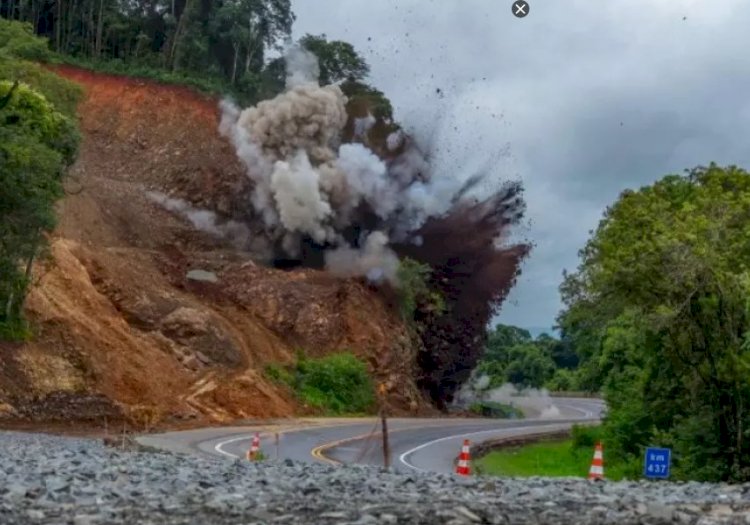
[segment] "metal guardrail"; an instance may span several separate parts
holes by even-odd
[[[529,434],[521,436],[511,436],[485,441],[472,446],[471,452],[473,460],[479,459],[494,450],[530,444],[550,439],[565,439],[571,437],[571,429],[565,429],[541,433]]]

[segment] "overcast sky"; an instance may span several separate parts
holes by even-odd
[[[495,164],[494,176],[524,181],[529,223],[517,233],[536,244],[519,280],[500,316],[500,322],[533,328],[552,326],[560,305],[558,289],[563,268],[575,269],[578,253],[606,207],[624,189],[647,185],[663,175],[713,161],[750,167],[750,0],[530,0],[530,15],[520,20],[511,15],[511,0],[292,0],[296,15],[295,38],[309,32],[351,42],[371,65],[371,83],[384,91],[394,104],[397,119],[422,135],[439,123],[441,151],[451,170],[482,162],[507,146],[508,154]]]

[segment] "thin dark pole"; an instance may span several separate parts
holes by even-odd
[[[379,387],[380,401],[380,410],[382,430],[384,465],[387,470],[390,466],[390,452],[387,420],[386,401],[385,403],[386,385],[382,383]]]
[[[390,454],[388,433],[387,420],[386,413],[384,409],[381,412],[382,429],[383,443],[384,465],[387,470],[390,466]]]

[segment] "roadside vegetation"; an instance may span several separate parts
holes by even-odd
[[[63,181],[67,167],[75,160],[79,139],[74,111],[80,92],[76,86],[46,71],[31,61],[44,59],[48,54],[46,41],[34,36],[29,25],[0,19],[0,340],[20,340],[29,337],[30,331],[23,317],[23,306],[31,279],[32,265],[46,247],[46,236],[55,226],[54,204],[64,194]]]
[[[582,252],[578,270],[565,276],[561,289],[565,308],[558,320],[565,343],[572,346],[581,360],[579,376],[583,387],[602,392],[609,408],[601,435],[610,455],[628,463],[640,463],[645,446],[661,446],[673,448],[673,478],[712,481],[750,481],[750,331],[750,251],[747,240],[750,233],[750,173],[737,167],[712,165],[689,170],[684,176],[670,175],[637,191],[625,191],[608,210]]]
[[[562,440],[546,440],[521,446],[498,449],[474,461],[477,474],[510,477],[530,477],[534,476],[557,477],[587,477],[592,460],[595,444],[601,437],[601,429],[594,427],[574,427],[571,438]],[[640,475],[640,465],[634,471],[634,466],[626,464],[611,456],[605,448],[604,454],[605,476],[609,480],[637,479]]]
[[[509,382],[521,387],[545,387],[554,391],[582,391],[602,394],[609,408],[600,431],[609,463],[622,466],[608,471],[639,478],[646,446],[658,446],[672,448],[672,479],[737,482],[750,480],[750,382],[750,250],[746,241],[750,232],[750,173],[738,167],[711,165],[686,171],[685,175],[669,175],[649,186],[624,192],[609,209],[581,253],[577,271],[565,274],[561,289],[564,307],[557,320],[561,336],[559,340],[543,335],[534,340],[526,330],[500,325],[489,335],[486,351],[474,375],[485,378],[485,391]],[[531,449],[535,457],[544,458],[547,445]],[[549,449],[551,457],[560,451]]]
[[[350,353],[342,352],[315,359],[306,357],[301,353],[293,366],[269,365],[266,369],[266,375],[273,380],[290,387],[302,404],[317,410],[326,415],[353,415],[371,413],[375,408],[374,388],[365,363]]]

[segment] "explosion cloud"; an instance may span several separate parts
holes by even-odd
[[[287,90],[276,97],[244,110],[224,101],[221,132],[231,139],[253,185],[250,202],[279,260],[295,259],[303,266],[325,265],[328,270],[343,277],[362,276],[376,282],[387,281],[397,287],[398,256],[409,256],[432,267],[431,286],[442,293],[447,307],[441,316],[420,319],[427,329],[420,331],[423,347],[418,360],[424,374],[420,382],[438,406],[445,406],[481,356],[487,324],[514,283],[521,261],[528,251],[526,246],[502,247],[508,227],[520,220],[524,209],[520,184],[508,183],[478,199],[476,188],[484,178],[483,172],[469,177],[433,177],[428,156],[418,148],[414,139],[399,129],[387,135],[379,157],[368,145],[367,135],[376,120],[371,116],[354,118],[347,116],[347,99],[338,85],[318,86],[315,56],[296,47],[287,55]],[[350,117],[351,142],[341,143]]]

